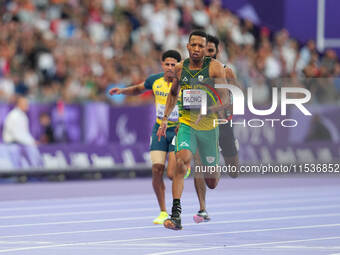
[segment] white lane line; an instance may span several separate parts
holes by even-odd
[[[323,214],[299,215],[292,216],[276,217],[253,218],[238,220],[216,221],[204,223],[207,225],[224,224],[239,223],[257,222],[270,221],[277,221],[295,219],[301,219],[316,218],[335,217],[340,216],[340,213],[327,213]],[[107,219],[88,220],[72,221],[49,222],[45,223],[36,223],[22,224],[4,225],[0,226],[0,229],[16,228],[41,226],[62,225],[89,223],[115,222],[120,221],[120,219],[114,218],[116,219],[109,218]],[[144,217],[129,217],[124,220],[137,220]],[[183,226],[196,226],[198,223],[192,223],[190,224],[183,224]],[[150,228],[150,226],[146,226],[143,228]],[[128,229],[134,229],[133,227]],[[149,218],[152,219],[152,217]]]
[[[19,211],[35,210],[48,209],[54,209],[61,208],[59,209],[72,208],[92,207],[105,206],[116,206],[128,204],[131,204],[131,201],[127,201],[118,203],[110,202],[99,202],[93,203],[73,204],[51,205],[41,206],[33,206],[10,208],[0,208],[0,212],[9,211],[14,211],[12,212]],[[141,204],[150,202],[154,202],[153,201],[149,199],[150,200],[141,201],[141,200],[133,202],[136,204]]]
[[[131,198],[127,197],[124,201],[112,201],[84,203],[68,204],[45,205],[35,206],[26,206],[14,207],[0,208],[0,212],[9,211],[20,211],[33,210],[50,209],[54,209],[61,208],[59,209],[71,208],[75,208],[105,206],[116,206],[136,204],[143,204],[154,203],[155,199],[153,195],[149,193],[148,197],[146,197],[142,200],[137,197],[137,198],[133,197]],[[225,196],[219,195],[220,196],[215,196],[210,199],[211,200],[215,201],[216,200],[225,199]],[[194,201],[198,198],[192,197],[190,197],[184,200],[188,201]],[[237,200],[235,201],[241,200],[238,198],[234,198],[230,200],[233,201]],[[260,197],[257,199],[264,199],[266,198]],[[296,195],[291,197],[296,198]],[[247,197],[243,198],[247,199]],[[1,201],[0,205],[2,205]],[[301,198],[303,198],[302,195]],[[229,202],[229,197],[228,200]]]
[[[270,242],[256,243],[252,243],[237,245],[233,245],[219,246],[203,248],[186,249],[178,250],[163,252],[150,253],[147,255],[161,255],[174,254],[190,252],[197,252],[201,251],[222,249],[233,248],[253,247],[265,245],[278,244],[291,243],[308,242],[312,241],[329,240],[333,240],[340,239],[340,236],[334,236],[332,237],[326,237],[316,238],[306,239],[294,240],[282,241]]]
[[[0,220],[31,218],[54,217],[58,216],[89,215],[93,215],[111,213],[134,212],[138,212],[155,211],[155,208],[146,207],[148,208],[128,209],[124,209],[102,210],[80,211],[76,212],[56,213],[46,213],[36,214],[18,215],[0,216]],[[317,206],[291,207],[276,208],[268,209],[243,210],[237,210],[235,211],[229,210],[226,212],[218,212],[212,213],[215,215],[220,215],[237,213],[260,212],[274,212],[284,210],[284,211],[303,210],[310,210],[325,209],[338,208],[340,207],[339,203],[335,205]],[[220,207],[221,205],[225,205],[225,203],[221,204],[213,204],[208,207],[211,208]],[[145,217],[146,219],[150,217]]]
[[[135,217],[115,218],[97,219],[89,220],[69,221],[48,222],[40,223],[36,223],[18,224],[4,225],[0,225],[0,229],[15,228],[27,227],[44,226],[63,225],[75,224],[92,223],[114,222],[125,221],[138,220],[145,219],[145,218],[145,216],[141,216],[139,217]],[[152,220],[155,216],[148,216],[150,217],[146,217],[146,219],[148,219]]]
[[[340,246],[300,246],[302,245],[296,246],[298,245],[294,246],[290,245],[289,246],[285,245],[286,246],[281,245],[279,246],[273,246],[265,247],[269,249],[275,248],[274,249],[306,249],[310,249],[327,250],[340,250]]]
[[[53,242],[39,241],[0,241],[0,246],[1,244],[8,245],[15,245],[26,244],[31,245],[48,244],[53,244]]]
[[[156,226],[152,225],[154,226],[143,226],[135,227],[113,228],[100,229],[86,230],[70,231],[56,232],[44,233],[34,234],[16,235],[4,236],[0,236],[0,239],[14,238],[44,236],[67,235],[86,233],[111,232],[114,231],[140,229],[147,229],[159,227],[160,226]],[[260,212],[264,210],[246,210],[242,211],[222,212],[213,213],[215,215],[229,214],[248,213]],[[277,208],[277,210],[282,211],[288,211],[288,209],[292,211],[298,210],[301,208],[297,208],[291,207],[293,208]],[[184,224],[184,226],[195,226],[198,224],[194,223],[192,224]],[[181,216],[186,217],[192,217],[192,214],[184,214]],[[300,207],[303,209],[312,209],[312,207],[308,208]],[[149,216],[151,217],[144,217],[150,219],[154,217]],[[209,224],[213,223],[215,222],[209,222],[211,223]],[[219,221],[218,223],[215,224],[219,224]],[[230,222],[233,223],[235,222]]]
[[[129,243],[115,244],[115,246],[128,247],[134,246],[141,247],[149,247],[147,248],[154,247],[174,247],[178,248],[178,243],[172,243],[166,242],[162,243],[158,242],[151,242],[149,243]],[[181,246],[191,248],[195,246],[198,247],[202,247],[203,245],[204,244],[190,243],[182,243]],[[110,244],[103,244],[100,246],[112,247],[112,245]],[[205,244],[204,247],[206,247]]]
[[[267,209],[245,210],[235,211],[219,212],[213,213],[213,215],[244,214],[271,212],[279,211],[280,212],[294,211],[315,210],[320,209],[335,208],[340,207],[340,205],[333,205],[335,206],[329,205],[331,206],[299,207],[283,208]],[[120,230],[130,230],[136,228],[134,227],[127,227],[123,228],[110,228],[104,229],[84,230],[80,231],[60,232],[42,233],[38,234],[18,235],[4,236],[0,236],[0,239],[12,238],[25,237],[41,236],[58,235],[73,234],[84,233],[107,232],[115,231]],[[151,219],[155,216],[143,216],[145,217],[141,217],[138,219]],[[192,214],[182,214],[183,217],[192,217]],[[119,219],[122,221],[127,219],[121,218]],[[143,226],[141,227],[137,227],[140,228],[144,228]],[[156,227],[154,226],[150,227],[151,228]],[[131,220],[130,216],[128,219]],[[191,225],[195,225],[197,224],[193,224]]]
[[[102,200],[106,200],[104,201],[110,200],[114,201],[121,200],[123,201],[129,199],[145,199],[149,197],[151,193],[147,193],[143,194],[137,194],[117,195],[89,196],[69,197],[61,198],[41,199],[37,199],[15,200],[8,200],[0,201],[1,204],[18,206],[18,204],[30,204],[35,203],[39,204],[44,203],[48,203],[55,202],[53,203],[61,202],[65,202],[74,203],[79,201],[80,202],[88,202]]]
[[[86,211],[69,212],[63,213],[50,213],[32,214],[24,215],[4,216],[0,216],[0,220],[16,219],[31,218],[53,217],[59,216],[63,216],[84,215],[90,215],[95,214],[95,215],[99,214],[112,213],[117,213],[138,212],[157,211],[157,209],[149,207],[145,208],[131,209],[122,209],[104,210],[100,210],[94,211],[96,210]]]
[[[152,192],[147,194],[138,195],[100,196],[90,196],[86,197],[72,198],[40,199],[35,199],[8,201],[0,201],[0,211],[8,211],[15,210],[18,206],[17,202],[22,203],[29,203],[29,208],[21,208],[18,210],[34,210],[32,204],[34,203],[40,202],[37,209],[47,209],[51,206],[42,207],[44,202],[52,203],[50,202],[71,202],[72,204],[70,208],[78,207],[73,204],[77,202],[96,201],[100,200],[103,201],[108,202],[109,199],[114,199],[114,201],[109,201],[108,205],[116,203],[120,203],[123,201],[116,201],[121,199],[124,201],[130,200],[139,201],[143,198],[147,199],[149,197],[153,196]],[[315,193],[315,187],[311,186],[312,187],[306,186],[308,187],[290,188],[289,190],[289,194],[293,193],[298,194],[304,193],[309,195],[306,197],[313,197],[322,195],[325,196],[329,194],[337,195],[340,189],[331,188],[328,186],[324,186],[324,189],[319,190]],[[243,198],[248,198],[249,196],[247,192],[239,191],[235,192],[231,191],[228,191],[229,196],[228,201],[231,199],[235,200]],[[267,188],[263,188],[265,189],[261,189],[261,196],[258,197],[259,199],[268,197],[269,198],[274,198],[273,194],[266,192]],[[276,193],[283,194],[287,193],[287,188],[275,188]],[[107,205],[105,204],[98,204],[88,203],[85,205],[81,205],[80,207],[87,206],[87,204],[96,206]],[[209,198],[209,201],[225,191],[220,191],[217,193],[215,193],[213,197]],[[52,209],[60,206],[63,208],[68,208],[63,204],[61,205],[54,205]],[[7,205],[15,205],[15,207],[9,208],[3,208]],[[298,197],[295,195],[293,196],[285,196],[285,198],[290,197]],[[195,195],[193,192],[188,195]],[[236,194],[237,198],[234,198]],[[255,196],[254,199],[258,199]]]
[[[49,236],[66,235],[70,235],[86,233],[90,233],[107,232],[119,231],[130,230],[149,229],[158,228],[163,228],[163,226],[161,225],[150,225],[146,226],[129,227],[113,228],[102,229],[88,230],[71,231],[57,232],[46,233],[36,234],[18,235],[8,236],[4,236],[0,237],[0,239],[16,238],[29,237],[36,237]]]
[[[210,222],[206,222],[205,225],[223,224],[240,223],[256,222],[273,221],[277,221],[295,219],[303,219],[314,218],[318,218],[323,217],[321,218],[330,217],[335,217],[340,216],[340,213],[330,213],[326,214],[321,214],[301,215],[292,216],[276,217],[272,217],[258,218],[239,220],[234,220],[220,221]],[[183,226],[188,226],[197,225],[197,223],[194,223],[190,224],[183,224]]]
[[[88,196],[72,197],[60,198],[42,199],[38,199],[16,200],[8,200],[0,201],[1,204],[10,206],[11,205],[17,206],[23,204],[23,205],[27,204],[38,203],[36,204],[48,203],[55,202],[53,203],[62,202],[67,202],[72,203],[80,201],[81,202],[88,202],[102,200],[114,200],[112,201],[119,200],[125,200],[130,198],[146,198],[151,195],[149,194],[151,193],[144,193],[146,194],[137,195],[139,194],[133,195],[125,195],[115,196],[111,195],[105,196]]]
[[[150,240],[171,239],[183,238],[187,237],[190,238],[194,237],[211,236],[232,234],[251,233],[267,232],[274,231],[291,230],[312,229],[321,228],[336,227],[340,226],[340,224],[327,224],[323,225],[314,225],[298,226],[279,228],[270,228],[262,229],[244,230],[236,231],[220,232],[216,232],[197,234],[182,235],[172,236],[166,235],[168,236],[160,236],[144,238],[140,238],[119,240],[110,240],[90,242],[86,242],[66,243],[51,245],[35,246],[19,248],[8,249],[4,249],[0,250],[0,253],[12,252],[30,250],[44,249],[61,247],[84,246],[94,245],[109,244],[127,242],[134,242]],[[323,240],[332,239],[339,239],[340,237],[329,237]],[[263,243],[259,244],[254,245],[273,244],[277,244],[275,243]],[[250,246],[248,245],[242,245],[239,247],[246,246]],[[224,248],[223,246],[218,248]],[[255,244],[250,244],[251,246]]]
[[[52,205],[34,206],[14,207],[0,208],[0,212],[9,211],[22,211],[33,210],[50,209],[54,209],[61,208],[59,209],[72,208],[92,207],[105,206],[117,206],[126,205],[137,204],[141,204],[154,203],[154,200],[152,196],[150,196],[149,199],[143,200],[132,200],[116,202],[115,201],[97,202],[89,203],[69,204]]]
[[[229,206],[248,205],[279,204],[283,203],[304,202],[317,202],[336,201],[340,201],[340,196],[331,196],[327,197],[323,196],[310,198],[306,198],[302,196],[297,198],[279,200],[274,198],[274,200],[260,199],[264,201],[259,201],[258,202],[256,198],[252,198],[252,202],[247,201],[239,202],[230,202],[229,200],[219,201],[217,202],[221,202],[221,206]],[[60,208],[58,209],[73,208],[91,207],[106,206],[116,206],[122,204],[117,204],[110,202],[104,202],[100,203],[91,203],[77,204],[69,205],[71,204],[63,205],[37,206],[31,207],[19,207],[14,209],[12,208],[0,208],[0,211],[21,211],[32,210],[51,209],[55,209]],[[126,204],[131,205],[147,203],[155,203],[154,199],[150,199],[146,201],[129,201],[123,202]],[[193,197],[193,198],[185,200],[185,203],[193,201],[197,201],[197,197]],[[209,201],[210,202],[221,199],[219,198],[215,200],[213,196]],[[234,199],[238,201],[240,199]],[[225,199],[225,195],[223,198]]]

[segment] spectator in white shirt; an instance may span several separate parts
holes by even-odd
[[[9,75],[5,75],[5,77],[0,77],[0,100],[4,100],[9,101],[11,100],[14,94],[15,90],[15,85],[13,81]]]
[[[9,143],[7,144],[13,143],[25,145],[36,145],[36,141],[31,134],[29,128],[29,120],[26,114],[28,110],[29,106],[28,100],[24,97],[20,97],[17,101],[16,107],[8,113],[5,119],[4,124],[3,135],[3,139],[4,143]]]

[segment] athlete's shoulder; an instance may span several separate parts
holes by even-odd
[[[179,62],[175,65],[175,70],[179,70],[179,69],[183,68],[183,64],[185,60],[183,60]]]
[[[236,79],[236,76],[233,70],[229,65],[225,64],[224,67],[225,72],[226,74],[226,78],[229,79]]]
[[[177,78],[179,79],[181,75],[183,67],[184,60],[182,60],[182,61],[176,64],[175,67],[175,73]]]
[[[212,58],[210,64],[209,69],[209,73],[210,77],[215,78],[217,78],[224,77],[225,73],[224,74],[224,69],[223,64],[219,61],[215,59]]]
[[[147,89],[152,89],[152,87],[155,81],[161,79],[163,76],[164,78],[164,72],[162,72],[160,73],[151,75],[145,80],[144,87]]]
[[[213,66],[220,67],[224,67],[224,64],[223,64],[219,61],[213,58],[211,58],[211,60],[210,64]]]
[[[147,80],[157,80],[163,77],[164,77],[164,72],[160,72],[162,73],[153,74],[148,77]]]

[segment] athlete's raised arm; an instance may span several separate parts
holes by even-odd
[[[117,95],[121,94],[133,96],[142,94],[146,89],[143,81],[142,83],[135,85],[130,86],[126,88],[113,88],[109,90],[109,94],[112,95]]]

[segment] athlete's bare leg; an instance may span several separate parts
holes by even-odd
[[[205,182],[208,187],[208,188],[213,189],[215,189],[217,186],[220,178],[220,174],[219,172],[216,172],[212,173],[206,173],[205,176]]]
[[[173,180],[174,175],[176,168],[176,159],[175,152],[171,151],[173,152],[169,152],[168,160],[167,173],[167,177],[171,180]]]
[[[159,206],[161,211],[166,211],[165,198],[165,185],[163,179],[164,170],[165,166],[161,164],[153,164],[152,167],[152,182],[153,188],[157,198]]]
[[[165,195],[165,185],[163,179],[166,157],[167,153],[168,152],[164,151],[152,150],[154,151],[150,151],[150,155],[152,163],[152,182],[153,188],[157,198],[159,206],[161,211],[166,212]]]
[[[195,184],[195,188],[199,202],[200,206],[200,211],[206,209],[205,201],[206,193],[206,185],[204,179],[204,175],[201,173],[195,173],[194,184]]]
[[[184,149],[176,153],[176,168],[173,179],[172,188],[173,201],[171,218],[164,221],[164,226],[171,229],[178,230],[182,229],[180,215],[182,211],[181,206],[180,198],[181,198],[184,186],[184,177],[187,171],[187,167],[190,163],[192,158],[192,154],[190,150]]]
[[[184,149],[176,153],[176,170],[174,176],[172,185],[172,189],[173,199],[180,199],[182,195],[184,184],[184,177],[186,173],[187,169],[187,165],[190,164],[192,158],[192,154],[190,150]]]
[[[203,173],[194,171],[194,180],[195,188],[199,202],[200,206],[200,211],[206,209],[205,201],[206,195],[206,185],[204,179],[204,175]],[[194,157],[194,168],[195,170],[195,166],[200,166],[201,164],[201,162],[197,151]]]
[[[238,176],[239,165],[239,161],[238,154],[234,155],[236,156],[228,157],[224,157],[226,165],[235,166],[237,170],[236,172],[229,172],[228,175],[232,178],[237,178]]]
[[[216,187],[218,183],[220,175],[220,174],[216,172],[214,173],[206,173],[196,172],[195,170],[195,187],[200,206],[200,209],[197,214],[194,215],[193,220],[197,223],[209,221],[210,219],[206,210],[206,185],[210,188],[212,189]],[[195,158],[195,165],[200,166],[202,165],[200,158],[198,153],[196,153]]]

